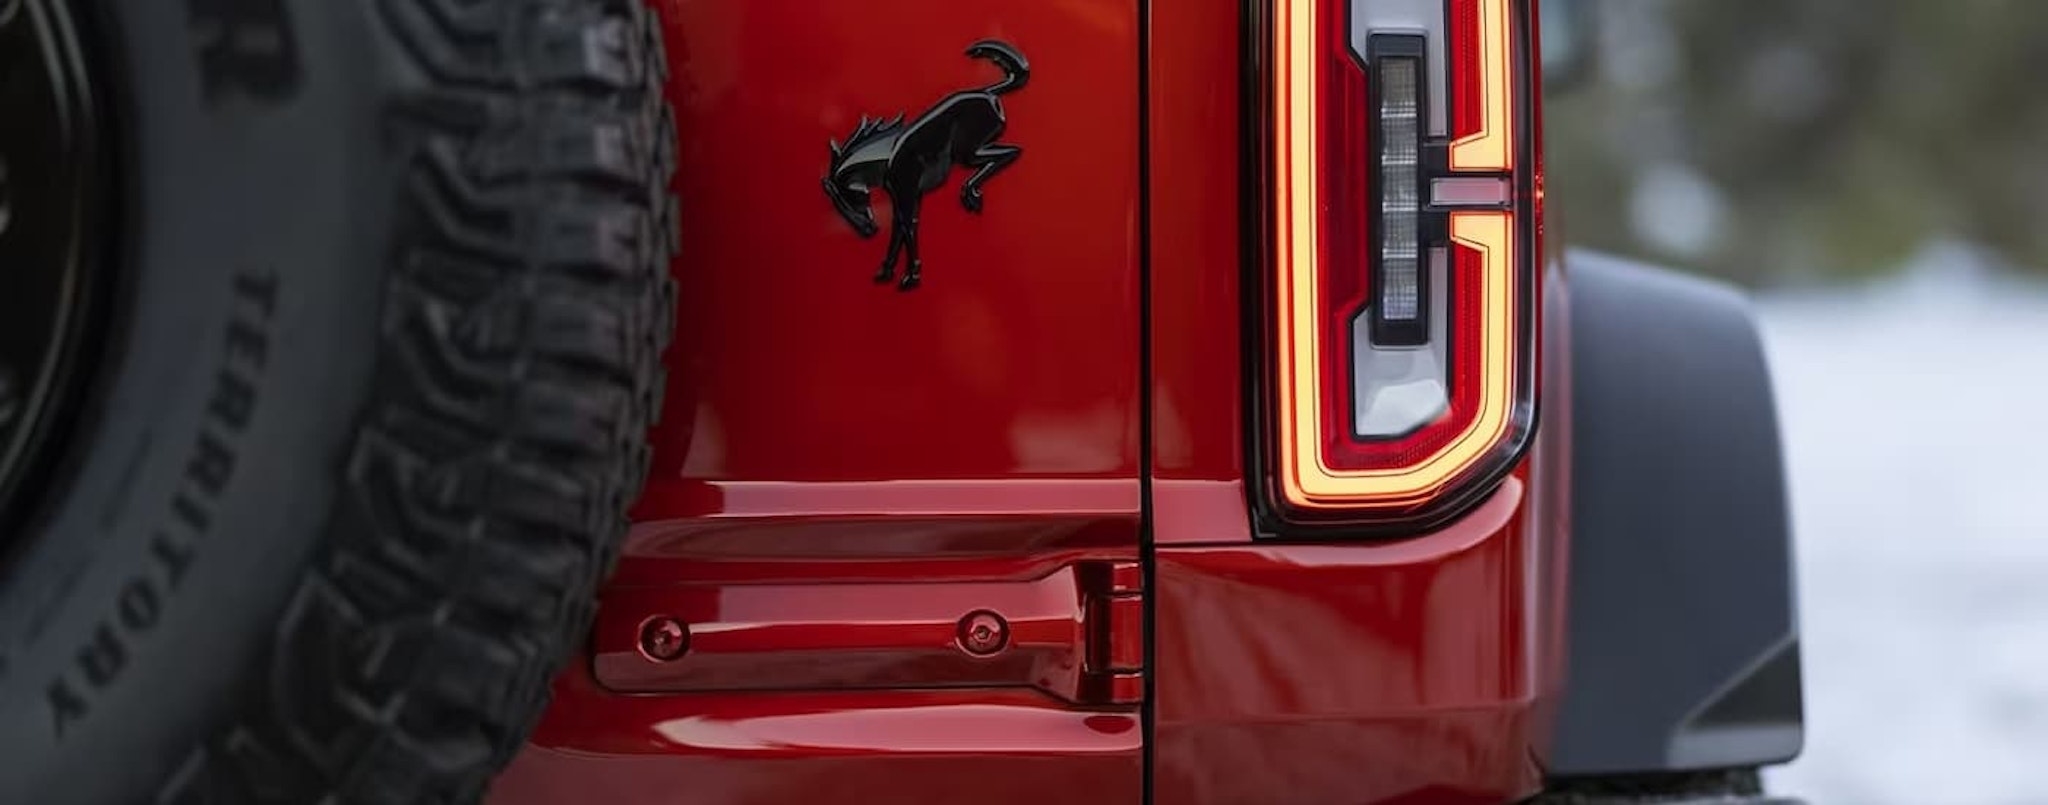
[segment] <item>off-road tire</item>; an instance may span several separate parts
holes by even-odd
[[[80,29],[117,142],[117,295],[88,406],[23,533],[25,547],[0,563],[0,803],[433,803],[474,801],[517,750],[545,703],[550,680],[581,640],[647,466],[646,430],[658,409],[673,308],[674,137],[659,24],[641,0],[78,0]]]
[[[1798,805],[1795,801],[1767,796],[1760,773],[1757,769],[1730,769],[1678,773],[1576,778],[1553,781],[1549,790],[1525,805]]]

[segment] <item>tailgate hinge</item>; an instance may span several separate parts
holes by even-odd
[[[1083,629],[1088,645],[1085,661],[1086,681],[1081,700],[1093,703],[1134,703],[1142,701],[1145,646],[1145,627],[1141,569],[1136,563],[1090,563],[1080,566],[1077,576],[1083,591],[1084,612]]]
[[[1091,560],[1074,561],[1036,579],[992,581],[777,583],[726,581],[611,590],[604,601],[593,634],[595,679],[611,690],[632,693],[978,688],[1031,688],[1079,705],[1124,705],[1143,701],[1145,651],[1143,577],[1137,561]]]

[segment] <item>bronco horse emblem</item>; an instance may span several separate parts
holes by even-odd
[[[889,283],[906,251],[908,262],[898,287],[910,291],[921,283],[921,260],[919,254],[919,208],[922,197],[944,184],[955,166],[976,169],[960,188],[960,203],[969,213],[980,213],[983,205],[982,185],[1021,157],[1021,147],[997,142],[1007,125],[1000,97],[1024,87],[1029,79],[1028,61],[1014,46],[986,39],[967,48],[966,55],[994,62],[1006,75],[988,87],[951,93],[906,126],[903,115],[879,123],[864,116],[844,144],[831,141],[831,160],[823,187],[841,217],[863,238],[872,238],[878,231],[870,193],[878,188],[889,195],[893,211],[889,247],[874,282]]]

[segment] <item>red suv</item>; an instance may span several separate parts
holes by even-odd
[[[1791,760],[1802,742],[1799,654],[1784,487],[1769,378],[1746,301],[1727,288],[1598,255],[1570,252],[1545,208],[1539,15],[1579,33],[1572,15],[1511,0],[0,0],[0,753],[0,801],[47,803],[1120,803],[1728,802],[1761,796],[1758,768]]]

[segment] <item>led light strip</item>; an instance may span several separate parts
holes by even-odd
[[[1510,61],[1509,0],[1477,0],[1480,17],[1479,25],[1482,80],[1481,105],[1481,123],[1478,131],[1452,143],[1449,154],[1450,169],[1454,171],[1511,171],[1514,167],[1511,98],[1513,83]]]
[[[1516,306],[1514,272],[1517,261],[1512,216],[1504,212],[1461,212],[1451,216],[1451,237],[1458,244],[1480,254],[1482,307],[1480,411],[1471,424],[1447,445],[1423,461],[1409,467],[1388,470],[1346,471],[1333,469],[1324,463],[1315,424],[1320,421],[1321,379],[1316,371],[1292,373],[1291,391],[1283,387],[1283,409],[1295,412],[1292,418],[1282,417],[1284,488],[1291,504],[1307,508],[1385,504],[1402,506],[1433,494],[1483,457],[1505,434],[1513,405],[1515,332],[1512,323]],[[1295,361],[1312,361],[1301,365],[1315,367],[1318,356],[1313,327],[1296,327]],[[1310,287],[1306,304],[1314,305],[1314,289]],[[1301,282],[1298,271],[1293,284],[1299,287],[1313,284]],[[1293,318],[1314,322],[1313,314]]]
[[[1277,364],[1280,487],[1288,504],[1305,509],[1362,509],[1410,506],[1435,494],[1480,460],[1506,435],[1515,385],[1516,250],[1512,214],[1504,211],[1458,212],[1449,216],[1452,240],[1480,254],[1479,290],[1482,300],[1480,409],[1464,430],[1433,455],[1408,467],[1357,471],[1332,469],[1324,459],[1318,423],[1323,421],[1322,343],[1318,333],[1319,290],[1318,149],[1321,133],[1315,119],[1320,73],[1315,58],[1318,0],[1275,0],[1274,51],[1277,76],[1273,93],[1275,182],[1276,338],[1282,359]],[[1482,8],[1482,45],[1487,72],[1482,87],[1487,124],[1480,133],[1452,145],[1452,161],[1455,168],[1503,170],[1512,167],[1511,87],[1508,65],[1507,0],[1479,0]]]

